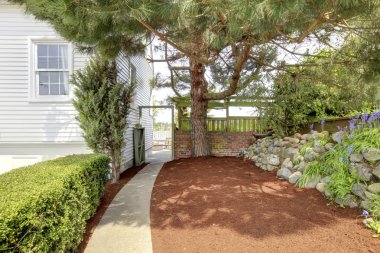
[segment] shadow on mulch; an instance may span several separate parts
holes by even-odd
[[[314,189],[310,190],[297,188],[283,180],[279,180],[274,172],[266,172],[257,168],[252,162],[238,158],[224,157],[220,158],[212,157],[203,157],[177,160],[165,164],[157,179],[152,193],[151,212],[151,219],[153,248],[155,253],[184,252],[380,252],[380,240],[371,238],[371,232],[361,224],[360,209],[340,208],[327,202],[320,192]]]
[[[114,198],[117,194],[138,172],[144,168],[148,164],[142,164],[144,165],[129,168],[120,175],[120,180],[112,185],[109,181],[105,187],[105,191],[100,201],[100,204],[95,214],[87,223],[85,232],[81,243],[78,247],[76,253],[83,253],[96,227],[100,221],[106,210]]]

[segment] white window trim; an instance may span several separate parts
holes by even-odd
[[[53,37],[47,36],[45,37],[28,37],[29,51],[29,64],[28,62],[29,70],[29,102],[57,102],[70,103],[73,97],[73,86],[69,83],[69,95],[47,95],[43,96],[38,94],[38,89],[36,81],[37,51],[36,53],[37,43],[47,43],[68,44],[68,61],[69,79],[73,73],[73,48],[72,44],[59,37]]]

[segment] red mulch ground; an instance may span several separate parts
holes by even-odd
[[[315,190],[297,189],[286,181],[282,181],[276,178],[275,174],[263,171],[254,166],[252,162],[236,158],[223,158],[207,157],[205,158],[193,158],[173,161],[166,164],[159,174],[153,190],[151,213],[153,248],[155,253],[200,252],[333,252],[380,252],[380,239],[371,237],[371,231],[362,225],[359,209],[340,208],[328,203],[320,192]]]
[[[95,214],[88,222],[86,226],[86,229],[83,240],[77,249],[76,253],[83,253],[95,229],[109,205],[112,201],[116,195],[123,187],[125,185],[142,169],[144,168],[146,164],[142,164],[144,165],[133,167],[128,169],[120,175],[120,179],[117,183],[111,184],[109,181],[106,185],[104,194],[101,199],[100,204]]]

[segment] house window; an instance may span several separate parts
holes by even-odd
[[[62,99],[67,99],[70,94],[69,77],[71,73],[71,48],[69,43],[61,42],[52,40],[48,41],[33,41],[32,62],[33,62],[32,85],[31,89],[33,98],[42,100],[51,99],[57,100]]]

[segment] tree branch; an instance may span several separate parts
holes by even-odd
[[[337,0],[332,0],[326,8],[309,26],[304,34],[300,36],[297,40],[298,43],[302,42],[315,28],[318,25],[323,22],[324,18],[324,15],[335,5],[336,1]]]
[[[216,100],[223,99],[234,94],[237,88],[239,81],[241,72],[249,57],[251,49],[251,46],[247,44],[247,45],[244,46],[243,50],[239,55],[239,57],[233,71],[231,83],[228,89],[224,91],[216,93],[207,93],[203,95],[203,99],[210,100]]]
[[[154,34],[161,40],[172,46],[176,49],[180,51],[190,58],[192,58],[201,63],[206,64],[208,63],[208,60],[203,57],[198,57],[190,52],[184,48],[176,44],[172,41],[170,40],[161,33],[155,29],[146,22],[145,21],[134,17],[137,22],[138,22]]]

